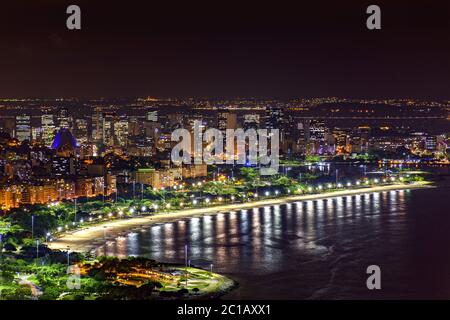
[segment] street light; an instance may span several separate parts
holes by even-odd
[[[70,248],[71,247],[67,246],[67,265],[69,268],[70,264]]]

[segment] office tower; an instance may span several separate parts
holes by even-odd
[[[115,135],[114,128],[114,124],[116,120],[115,114],[113,113],[104,113],[103,118],[103,144],[106,146],[113,146],[114,144]]]
[[[40,143],[41,142],[42,142],[43,131],[42,127],[32,127],[32,140]]]
[[[128,143],[128,127],[129,129],[128,121],[127,117],[122,117],[115,123],[114,124],[114,130],[117,143],[117,145],[122,147],[126,147]]]
[[[15,137],[20,141],[31,140],[31,119],[29,115],[28,115],[22,114],[24,115],[20,115],[16,116],[16,131]]]
[[[269,129],[282,129],[283,127],[283,119],[284,115],[283,110],[281,106],[267,106],[266,109],[266,128]]]
[[[88,141],[88,123],[86,119],[81,118],[77,118],[74,122],[74,135],[79,145],[80,144],[86,144]]]
[[[75,174],[75,165],[74,158],[72,157],[54,157],[52,161],[52,172],[53,176],[57,178],[61,178]]]
[[[72,117],[70,116],[67,108],[60,108],[58,111],[56,116],[57,120],[57,128],[60,129],[69,129],[69,131],[72,127]]]
[[[158,112],[157,110],[152,108],[153,109],[151,109],[147,111],[146,120],[149,121],[154,122],[158,122]]]
[[[95,114],[93,115],[92,116],[92,140],[97,143],[101,142],[102,144],[103,142],[103,125],[104,121],[102,113],[100,112],[100,108],[97,107],[95,110]]]
[[[55,133],[55,127],[54,116],[51,114],[45,114],[41,116],[42,137],[42,141],[45,145],[49,147],[52,143],[54,139]]]

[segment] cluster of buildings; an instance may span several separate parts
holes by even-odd
[[[280,129],[280,156],[286,158],[304,157],[308,155],[335,156],[345,156],[381,151],[406,156],[427,156],[433,158],[448,157],[449,141],[448,117],[449,103],[431,104],[417,103],[417,108],[409,101],[351,101],[334,98],[284,101],[243,99],[231,100],[160,100],[147,98],[127,101],[35,101],[24,100],[2,105],[0,100],[0,206],[4,211],[24,204],[46,203],[57,200],[87,197],[110,196],[117,192],[119,184],[126,192],[128,185],[135,184],[147,185],[157,188],[172,186],[184,179],[195,179],[207,176],[207,165],[192,165],[177,167],[170,163],[170,153],[176,142],[170,141],[173,130],[180,128],[192,129],[195,121],[200,121],[203,129],[214,128],[224,131],[228,129]],[[430,125],[431,120],[444,126],[442,130]]]

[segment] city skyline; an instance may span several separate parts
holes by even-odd
[[[125,300],[145,300],[148,313],[161,308],[165,315],[215,317],[277,314],[287,299],[292,308],[302,307],[293,300],[349,300],[450,299],[450,217],[448,213],[450,177],[450,2],[435,1],[431,3],[347,1],[343,3],[320,0],[313,3],[210,2],[174,3],[48,0],[30,3],[21,0],[0,4],[0,300]],[[125,313],[135,309],[117,304]]]

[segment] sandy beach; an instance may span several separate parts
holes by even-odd
[[[217,213],[273,205],[278,205],[290,202],[314,200],[344,196],[348,196],[378,192],[397,190],[428,188],[433,187],[424,182],[423,183],[405,184],[397,184],[338,191],[326,192],[320,194],[287,196],[274,199],[267,199],[243,203],[227,204],[203,208],[195,208],[161,213],[150,216],[136,217],[125,219],[120,219],[107,221],[70,232],[65,233],[51,242],[47,243],[50,248],[54,249],[67,250],[82,252],[88,252],[102,245],[105,241],[112,240],[116,237],[134,229],[142,228],[149,225],[159,223],[174,221],[193,216]]]

